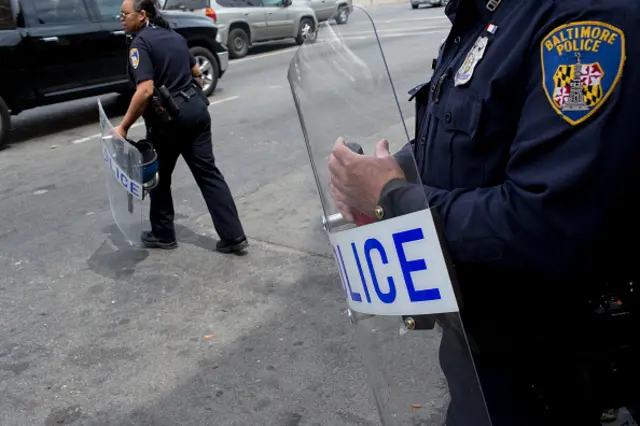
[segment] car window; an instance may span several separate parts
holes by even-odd
[[[204,9],[209,7],[209,0],[167,0],[164,5],[164,9],[173,10],[181,9],[183,7],[187,10],[195,10]]]
[[[224,7],[262,7],[262,0],[216,0],[216,3]]]
[[[86,22],[90,21],[87,9],[84,4],[83,0],[34,0],[33,2],[37,15],[38,19],[41,24],[61,24]]]
[[[121,12],[122,0],[96,0],[101,17],[101,21],[119,21]]]
[[[10,29],[15,28],[13,21],[11,6],[10,0],[0,0],[0,30],[5,29]]]
[[[262,0],[262,2],[263,6],[268,7],[277,7],[282,5],[282,0]]]

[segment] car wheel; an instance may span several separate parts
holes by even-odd
[[[229,43],[228,45],[230,57],[233,59],[245,57],[248,53],[249,45],[249,37],[245,30],[241,28],[235,28],[230,31],[228,39]]]
[[[7,142],[11,124],[11,115],[8,108],[6,104],[2,98],[0,98],[0,149],[2,149]]]
[[[420,6],[418,4],[411,4],[412,9],[416,9]]]
[[[299,33],[296,39],[296,44],[301,45],[306,41],[311,43],[315,42],[316,38],[317,38],[317,34],[314,23],[310,18],[303,18],[300,22]]]
[[[338,9],[337,13],[336,20],[335,18],[337,24],[342,25],[346,24],[349,16],[349,12],[347,7],[346,6],[342,6]]]
[[[204,80],[203,91],[207,97],[211,96],[214,92],[218,82],[219,76],[219,69],[217,60],[209,50],[201,47],[192,47],[190,50],[195,59],[198,66],[203,74],[203,82]]]

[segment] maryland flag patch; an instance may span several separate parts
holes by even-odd
[[[564,120],[574,126],[583,122],[596,113],[613,91],[621,77],[625,59],[625,36],[621,30],[606,23],[595,21],[583,21],[560,26],[549,33],[541,42],[541,55],[544,90],[551,105]]]

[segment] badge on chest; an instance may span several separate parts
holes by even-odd
[[[478,64],[483,58],[489,42],[489,38],[497,29],[497,25],[489,24],[483,33],[476,40],[466,57],[463,63],[455,74],[454,81],[455,86],[461,86],[467,84],[471,79]]]

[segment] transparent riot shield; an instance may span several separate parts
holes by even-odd
[[[356,326],[360,350],[377,405],[381,423],[386,426],[415,425],[466,425],[483,426],[491,424],[462,322],[449,266],[442,249],[443,243],[425,197],[423,208],[402,216],[369,221],[357,226],[343,219],[331,197],[329,181],[328,159],[337,138],[342,137],[355,148],[358,143],[363,149],[364,155],[373,155],[376,143],[381,139],[388,140],[393,154],[410,141],[380,42],[371,17],[361,8],[355,6],[347,26],[321,25],[315,44],[302,44],[292,60],[287,74],[322,204],[324,225],[333,249],[342,287],[345,293],[351,321]],[[407,174],[418,176],[416,164],[412,160]],[[452,418],[452,410],[459,411],[467,421]]]
[[[141,233],[143,229],[143,201],[145,197],[145,192],[143,186],[143,158],[141,152],[134,146],[115,132],[114,128],[107,117],[99,99],[98,104],[101,132],[101,147],[103,156],[108,198],[113,219],[127,241],[132,245],[137,246],[141,244]]]

